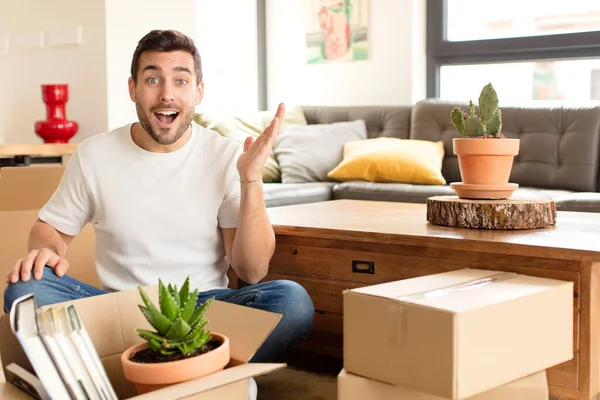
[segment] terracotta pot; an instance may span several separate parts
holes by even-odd
[[[453,145],[454,152],[458,157],[461,176],[463,184],[507,184],[509,179],[514,157],[519,151],[520,139],[453,138]]]
[[[132,354],[147,348],[146,342],[129,347],[121,354],[121,361],[123,368],[125,378],[134,384],[139,394],[141,394],[160,389],[167,386],[201,377],[221,370],[230,362],[230,350],[229,339],[225,336],[219,333],[211,332],[211,336],[215,339],[221,341],[221,345],[217,348],[201,355],[181,360],[161,363],[142,363],[134,362],[129,359]]]
[[[512,168],[514,157],[518,154],[520,139],[472,138],[453,138],[453,149],[458,158],[459,165],[462,182],[458,184],[450,184],[460,198],[508,198],[519,185],[508,183]]]

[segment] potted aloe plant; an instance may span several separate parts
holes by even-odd
[[[121,354],[121,361],[125,377],[135,385],[139,394],[144,393],[177,383],[193,379],[222,370],[230,361],[229,339],[224,335],[206,330],[207,321],[203,315],[214,299],[209,299],[201,305],[197,305],[198,289],[190,293],[190,285],[188,276],[180,290],[170,284],[166,287],[159,279],[159,308],[155,306],[141,287],[137,286],[144,304],[138,306],[148,322],[155,331],[140,328],[135,330],[144,342],[130,347]]]
[[[462,182],[450,184],[460,198],[491,199],[500,199],[509,198],[518,185],[508,182],[512,168],[514,158],[519,152],[520,139],[510,139],[502,134],[502,115],[497,94],[491,83],[490,83],[483,87],[479,97],[479,117],[475,112],[475,107],[472,101],[469,102],[470,113],[465,112],[458,107],[454,108],[451,113],[451,123],[462,137],[453,138],[453,150],[458,159]]]

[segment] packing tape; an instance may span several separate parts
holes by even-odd
[[[388,318],[389,324],[388,328],[387,343],[390,348],[399,348],[402,344],[406,335],[407,322],[406,319],[406,304],[422,299],[445,296],[451,293],[475,289],[480,287],[510,279],[518,275],[517,273],[502,272],[480,278],[476,278],[460,282],[442,287],[414,293],[393,297],[390,299],[398,301],[390,301],[387,306],[388,310]]]
[[[405,312],[406,308],[406,303],[395,301],[388,301],[388,323],[387,336],[386,340],[388,347],[395,349],[399,349],[404,341],[406,334],[407,325]]]

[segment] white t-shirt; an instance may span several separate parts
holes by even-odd
[[[39,218],[65,234],[74,236],[80,232],[88,221],[92,223],[96,233],[96,267],[103,290],[126,290],[141,285],[155,285],[160,277],[165,284],[170,283],[180,286],[189,274],[192,287],[201,291],[228,287],[227,274],[228,264],[219,228],[233,228],[237,226],[240,197],[239,175],[235,165],[243,147],[231,138],[226,138],[213,131],[192,123],[193,129],[190,139],[182,148],[170,153],[155,153],[144,150],[134,143],[130,133],[132,124],[90,138],[81,143],[69,162],[59,187],[45,206],[40,210]]]

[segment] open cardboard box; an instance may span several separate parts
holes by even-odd
[[[337,382],[338,392],[338,400],[390,399],[415,400],[449,400],[448,398],[444,398],[429,394],[420,392],[404,387],[380,382],[348,373],[343,369],[338,376]],[[464,400],[548,400],[549,394],[546,371],[544,370],[466,399]]]
[[[343,292],[344,310],[343,332],[344,338],[344,368],[349,373],[435,395],[443,398],[464,399],[567,361],[573,358],[573,283],[564,281],[475,269],[458,270],[349,290]]]
[[[223,370],[205,377],[171,386],[160,390],[142,395],[137,395],[134,386],[124,378],[120,360],[121,353],[131,345],[144,341],[136,334],[135,328],[152,329],[137,307],[143,302],[137,289],[124,291],[67,302],[62,304],[74,304],[100,356],[109,378],[119,398],[140,400],[163,399],[169,400],[182,399],[221,399],[244,400],[248,399],[247,378],[284,368],[286,364],[261,364],[248,362],[280,320],[282,315],[218,301],[214,301],[205,314],[209,330],[227,335],[230,340],[231,363]],[[0,353],[3,370],[14,361],[30,372],[34,372],[19,343],[11,330],[8,315],[3,315],[0,321]],[[28,395],[6,382],[0,392],[5,398],[30,399]],[[158,286],[145,287],[146,292],[156,305],[158,304]],[[6,396],[17,394],[22,397]]]

